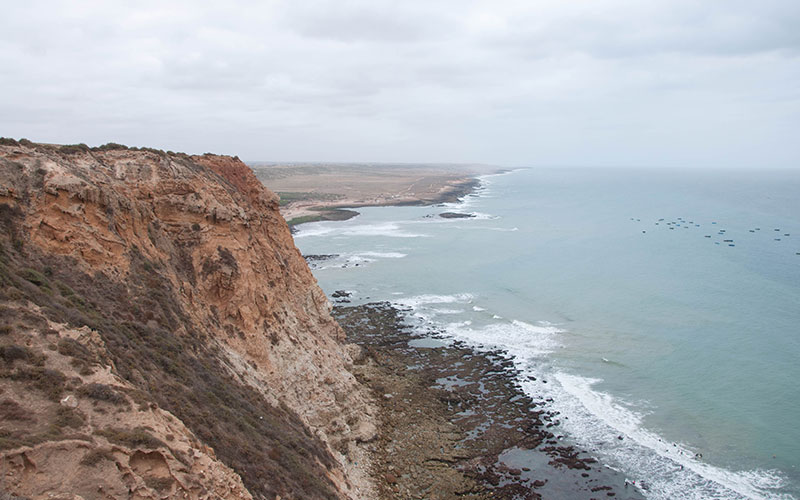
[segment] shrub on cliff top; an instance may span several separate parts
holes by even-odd
[[[88,152],[92,150],[84,143],[80,143],[78,144],[60,146],[58,149],[59,152],[65,154],[74,154],[84,152]]]
[[[128,146],[116,143],[110,142],[103,145],[91,148],[94,151],[101,151],[122,150],[128,150],[129,148]]]
[[[18,146],[19,144],[16,140],[12,138],[0,137],[0,145],[11,146]]]

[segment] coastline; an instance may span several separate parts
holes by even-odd
[[[344,291],[333,294],[336,305],[332,313],[346,333],[348,341],[361,346],[353,370],[358,380],[372,391],[379,407],[378,438],[366,445],[372,459],[369,474],[374,478],[381,498],[514,498],[535,499],[610,498],[639,499],[644,498],[635,487],[626,485],[624,475],[605,467],[585,451],[562,442],[563,436],[557,433],[559,415],[526,395],[517,381],[520,375],[506,353],[500,350],[479,352],[464,343],[414,331],[405,323],[403,310],[387,302],[348,306],[348,294]]]
[[[419,164],[321,163],[280,164],[255,162],[249,164],[259,180],[279,196],[280,211],[290,227],[309,222],[329,220],[345,220],[359,214],[354,209],[362,207],[395,206],[423,206],[454,202],[475,190],[480,185],[479,176],[507,172],[507,169],[494,166],[473,164]]]
[[[348,220],[359,215],[359,212],[352,209],[370,207],[401,206],[428,206],[446,203],[455,203],[461,198],[475,191],[481,184],[477,174],[447,184],[435,196],[422,196],[379,198],[369,201],[318,200],[309,205],[307,202],[298,206],[295,201],[281,207],[281,213],[293,231],[301,224],[312,222],[327,221],[341,221]]]
[[[590,388],[595,380],[578,376],[561,379],[562,374],[517,364],[525,371],[522,375],[509,372],[508,376],[517,380],[537,402],[549,397],[546,407],[564,412],[561,430],[568,434],[564,440],[589,450],[607,466],[623,471],[639,485],[644,484],[642,493],[653,498],[672,498],[683,496],[702,499],[706,495],[722,498],[773,498],[774,491],[783,492],[785,483],[778,470],[756,468],[743,470],[724,467],[702,458],[703,446],[693,446],[681,440],[660,435],[628,417],[638,418],[638,409],[617,413],[612,395]],[[319,274],[331,300],[340,304],[362,304],[371,300],[388,300],[398,308],[413,307],[413,324],[421,324],[423,333],[433,325],[448,333],[448,337],[464,339],[477,348],[479,357],[486,354],[486,345],[480,342],[473,344],[473,336],[459,332],[464,323],[455,319],[467,319],[460,309],[468,309],[473,300],[461,299],[457,292],[467,295],[480,293],[461,281],[454,287],[418,287],[415,279],[417,266],[431,263],[432,272],[450,262],[415,260],[412,265],[398,266],[404,274],[394,277],[379,268],[381,260],[408,256],[412,263],[414,242],[419,242],[426,256],[432,255],[431,249],[442,251],[441,245],[426,244],[447,234],[446,228],[462,230],[463,223],[429,225],[427,230],[417,229],[424,218],[441,217],[440,206],[432,209],[413,210],[396,217],[393,210],[368,212],[356,227],[380,229],[381,236],[434,236],[438,237],[410,241],[393,245],[383,244],[373,246],[355,231],[342,244],[328,245],[326,236],[311,233],[336,234],[335,225],[322,225],[319,231],[309,229],[308,242],[301,246],[311,254],[305,256],[312,270],[359,266],[359,256],[375,257],[375,268],[380,273],[381,281],[376,283],[334,270]],[[469,197],[453,210],[459,213],[496,214],[499,201],[487,208],[476,201],[488,192],[488,199],[504,200],[492,187],[491,175],[478,177],[485,182],[477,195]],[[521,354],[514,343],[489,341],[488,346],[504,346],[519,361]],[[504,316],[493,316],[499,320],[517,316],[488,305],[488,316],[494,311]],[[449,276],[472,269],[467,261],[467,267],[455,266]],[[343,297],[335,287],[352,290],[353,297]],[[478,333],[484,326],[478,318],[476,326],[463,328]],[[478,300],[473,311],[487,311],[485,304]],[[525,375],[535,375],[540,381],[529,381]],[[506,229],[514,224],[523,225],[518,220],[505,224]],[[547,379],[552,383],[541,387],[542,379]],[[535,319],[522,317],[534,325]],[[629,422],[636,422],[631,428],[624,426]],[[387,251],[408,253],[390,255]],[[420,300],[403,301],[407,297]]]

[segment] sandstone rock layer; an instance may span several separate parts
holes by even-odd
[[[5,142],[0,145],[0,344],[0,410],[21,418],[0,420],[0,466],[10,493],[33,497],[72,493],[87,498],[334,498],[370,498],[370,485],[355,463],[363,452],[358,445],[375,437],[374,411],[365,392],[349,371],[352,361],[341,330],[329,314],[330,306],[293,243],[288,227],[279,213],[276,196],[260,184],[248,167],[236,158],[208,155],[196,156],[114,147],[91,149]]]

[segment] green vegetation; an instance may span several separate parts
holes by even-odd
[[[123,283],[101,273],[84,274],[71,258],[40,254],[35,245],[24,245],[24,252],[11,244],[14,238],[27,238],[20,224],[20,211],[0,203],[0,302],[26,300],[38,305],[42,314],[54,322],[65,322],[76,328],[87,326],[100,333],[119,375],[137,387],[135,393],[124,391],[143,409],[154,403],[177,416],[203,443],[213,447],[218,458],[239,473],[248,489],[258,498],[336,498],[334,487],[324,472],[335,464],[324,444],[305,427],[297,415],[284,406],[272,406],[258,391],[240,382],[222,364],[217,345],[192,323],[180,303],[167,273],[178,272],[176,262],[151,262],[134,247],[129,252],[131,271],[129,279]],[[71,384],[62,373],[32,364],[38,353],[14,349],[0,351],[0,377],[26,384],[56,402]],[[68,438],[60,429],[79,426],[80,415],[57,415],[49,431],[35,434],[0,429],[0,449]],[[145,429],[107,428],[98,433],[114,443],[147,447],[165,446]],[[90,383],[77,390],[84,397],[113,403],[126,398],[117,389]],[[4,308],[1,323],[11,328],[35,325],[43,331],[48,327],[42,317],[25,317],[11,308]],[[62,338],[54,348],[64,355],[86,363],[95,362],[88,350],[77,342]],[[235,269],[239,266],[232,254],[221,248],[214,260]],[[214,264],[210,264],[206,277],[197,271],[197,280],[214,278]],[[77,434],[79,439],[92,439]]]
[[[74,154],[86,152],[90,152],[91,148],[82,142],[78,144],[60,146],[58,149],[59,152],[65,154]]]
[[[111,142],[97,147],[90,148],[94,151],[102,151],[123,150],[129,150],[128,146]]]
[[[7,398],[0,402],[0,418],[6,421],[26,421],[35,422],[36,418],[31,413],[16,402]]]
[[[65,434],[59,427],[52,425],[46,431],[33,433],[27,429],[15,430],[11,430],[4,428],[0,428],[0,450],[12,449],[24,446],[34,446],[41,443],[49,441],[56,441],[77,439],[89,442],[93,441],[92,437],[79,433]]]
[[[160,491],[168,490],[172,485],[174,483],[174,479],[170,476],[166,477],[154,477],[153,476],[145,478],[145,484],[150,488]]]
[[[275,193],[280,197],[280,206],[284,206],[296,201],[334,201],[343,197],[343,195],[329,193],[307,192],[288,192],[283,191]]]
[[[104,460],[108,461],[115,462],[115,458],[111,452],[111,450],[105,449],[96,449],[89,452],[81,459],[80,464],[87,466],[93,466],[98,464]]]
[[[81,386],[78,390],[77,393],[82,396],[98,401],[102,401],[117,405],[129,405],[127,398],[113,389],[112,387],[104,384],[96,383],[92,383]]]
[[[54,423],[57,427],[64,427],[79,428],[83,426],[85,422],[85,416],[80,411],[64,406],[59,406],[56,412]]]
[[[29,367],[19,367],[12,371],[5,371],[0,373],[0,377],[16,381],[26,382],[34,388],[42,392],[52,401],[58,401],[62,395],[66,387],[67,379],[62,372],[37,366]]]
[[[166,447],[165,443],[154,437],[143,427],[137,427],[132,429],[109,428],[101,430],[95,431],[95,434],[105,437],[112,443],[132,448],[140,448],[153,449],[162,447]]]

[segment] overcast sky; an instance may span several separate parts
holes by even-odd
[[[0,135],[44,142],[101,144],[109,141],[195,153],[210,152],[235,154],[247,160],[434,162],[475,162],[508,165],[731,166],[800,167],[800,0],[712,0],[380,1],[170,1],[76,2],[3,1],[0,18]]]

